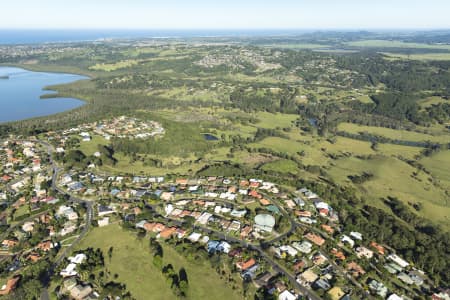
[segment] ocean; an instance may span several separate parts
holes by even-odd
[[[92,41],[106,39],[150,38],[177,38],[200,37],[238,37],[251,36],[255,37],[260,36],[273,36],[292,35],[309,32],[305,30],[222,30],[130,30],[117,30],[113,29],[93,30],[24,30],[21,29],[13,30],[0,29],[0,45],[38,44],[43,43],[73,42]]]

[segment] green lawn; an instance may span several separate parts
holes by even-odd
[[[302,144],[295,141],[279,137],[267,137],[260,141],[249,145],[250,147],[265,148],[269,148],[273,150],[278,152],[282,152],[290,154],[294,154],[302,150]]]
[[[92,155],[96,152],[98,151],[98,145],[108,145],[109,141],[98,135],[92,135],[91,137],[91,141],[86,142],[82,141],[80,141],[80,145],[79,150],[83,152],[86,156]]]
[[[266,128],[274,128],[278,127],[283,128],[292,126],[292,122],[296,120],[298,116],[294,114],[288,114],[274,113],[276,114],[265,112],[258,112],[255,116],[259,121],[256,125],[257,127]]]
[[[278,160],[266,163],[260,168],[263,170],[268,171],[272,171],[282,173],[294,173],[292,174],[298,173],[299,169],[296,163],[290,160],[284,159],[280,159]]]
[[[117,273],[119,276],[117,280],[126,284],[127,288],[137,300],[158,299],[175,299],[174,295],[160,271],[152,263],[152,256],[149,251],[149,244],[148,237],[139,242],[132,233],[122,229],[119,225],[114,224],[100,228],[93,228],[78,247],[80,250],[88,247],[101,248],[105,255],[105,259],[106,267],[110,270],[111,274]],[[189,283],[188,299],[242,299],[241,294],[231,289],[210,266],[208,262],[201,261],[194,263],[187,260],[173,249],[161,243],[164,249],[164,264],[171,263],[177,271],[181,266],[186,269],[188,277]],[[110,263],[106,255],[110,246],[114,247],[112,258]]]
[[[14,218],[17,218],[26,214],[30,213],[30,210],[28,205],[23,205],[21,206],[16,210],[14,214]]]

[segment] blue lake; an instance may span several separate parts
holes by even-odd
[[[47,86],[68,83],[88,78],[83,76],[72,74],[53,73],[41,72],[34,72],[18,68],[8,67],[0,67],[0,123],[25,119],[53,114],[76,108],[84,104],[86,102],[72,98],[61,98],[39,99],[43,95],[53,93],[42,89]]]
[[[206,140],[211,141],[215,141],[220,140],[217,137],[211,134],[205,133],[207,134],[203,134],[203,135],[205,139]]]

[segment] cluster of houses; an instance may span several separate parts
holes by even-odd
[[[205,56],[194,64],[207,68],[212,68],[223,65],[229,67],[236,69],[244,69],[246,64],[251,64],[258,68],[261,72],[273,69],[277,69],[281,67],[281,65],[277,63],[272,63],[267,61],[263,55],[247,49],[240,49],[233,53],[225,54],[221,53],[215,54],[209,54]]]
[[[380,245],[375,241],[366,241],[361,233],[355,231],[346,233],[341,232],[338,213],[333,207],[310,190],[303,188],[290,195],[281,192],[275,184],[256,179],[240,180],[216,177],[193,179],[182,178],[168,179],[160,177],[120,176],[99,176],[91,173],[64,175],[61,183],[66,185],[68,190],[86,195],[90,189],[95,189],[94,195],[100,192],[118,202],[128,202],[150,198],[162,200],[164,205],[161,211],[166,218],[180,221],[190,217],[196,225],[216,230],[250,242],[271,237],[276,217],[282,214],[275,202],[279,203],[300,224],[309,229],[303,234],[303,238],[286,244],[272,245],[272,251],[278,259],[290,261],[292,269],[300,283],[335,294],[341,294],[339,288],[331,285],[336,272],[335,262],[342,265],[342,271],[357,280],[364,278],[367,271],[360,265],[367,265],[359,261],[377,262],[382,256],[386,261],[383,268],[407,286],[422,286],[426,281],[426,275],[421,271],[413,268],[392,252],[388,253],[389,247]],[[147,231],[158,233],[158,237],[165,238],[175,237],[184,238],[186,234],[185,229],[175,226],[167,227],[161,223],[142,221],[136,225]],[[388,287],[386,295],[381,287],[385,285],[380,279],[371,278],[359,284],[367,287],[371,292],[385,298],[395,295]],[[245,208],[246,205],[256,205],[259,209],[257,214]],[[74,190],[69,184],[74,182],[73,177],[82,188]],[[194,232],[189,237],[194,241],[199,241],[201,237]],[[326,243],[333,244],[331,251],[324,251]],[[202,241],[206,243],[211,242],[205,235]],[[99,224],[108,224],[108,220],[103,219]],[[378,284],[370,284],[374,279]],[[345,295],[347,291],[343,288]]]
[[[43,204],[55,204],[58,200],[48,194],[48,191],[43,184],[51,179],[51,174],[47,162],[48,162],[47,153],[37,143],[30,141],[18,141],[16,142],[4,142],[0,147],[0,205],[11,207],[16,210],[25,205],[29,205],[30,211],[37,211]],[[4,213],[0,218],[0,220],[8,216]]]
[[[300,238],[286,242],[283,238],[269,249],[278,260],[286,262],[299,283],[317,290],[322,290],[334,298],[349,292],[345,287],[333,286],[334,276],[349,275],[373,294],[392,300],[399,296],[393,292],[391,282],[384,282],[378,277],[367,277],[368,265],[377,265],[407,288],[429,288],[429,282],[425,274],[400,257],[387,246],[364,238],[363,234],[355,231],[342,232],[338,212],[329,204],[306,187],[289,194],[280,191],[276,184],[257,179],[238,179],[215,177],[192,179],[137,176],[109,176],[85,172],[71,171],[58,177],[58,185],[69,193],[95,199],[110,199],[110,205],[97,204],[97,226],[107,226],[110,222],[110,215],[119,212],[132,212],[125,215],[125,219],[140,214],[140,209],[135,203],[152,200],[163,204],[160,212],[166,219],[180,222],[191,219],[194,225],[218,231],[247,242],[255,242],[259,239],[269,240],[280,234],[274,231],[277,218],[287,214],[304,230]],[[0,183],[0,199],[16,210],[25,205],[30,207],[31,212],[46,204],[57,204],[59,200],[50,195],[42,186],[51,179],[44,150],[34,142],[19,142],[15,143],[4,143],[0,149],[2,164]],[[51,240],[72,234],[78,229],[80,216],[75,207],[62,204],[56,208],[54,215],[44,214],[33,220],[27,220],[8,237],[2,241],[0,252],[9,253],[19,245],[21,240],[34,232],[37,224],[44,224],[49,235],[37,246],[22,252],[20,256],[31,262],[39,260],[50,250],[60,246]],[[209,236],[174,225],[167,226],[162,222],[141,220],[136,223],[136,227],[156,234],[158,238],[167,239],[174,237],[180,239],[186,238],[195,243],[203,243],[208,252],[233,253],[232,247],[227,241],[210,240]],[[238,267],[243,278],[257,280],[258,266],[250,261],[241,261]],[[65,277],[76,276],[77,261],[73,261],[61,273]],[[124,116],[115,120],[121,124],[137,124]],[[291,291],[279,291],[281,299],[290,299]],[[94,130],[101,128],[103,133],[108,132],[108,126],[96,124]],[[59,220],[58,229],[53,226],[52,219]],[[11,270],[17,269],[21,265],[15,262]]]
[[[135,118],[123,116],[87,124],[84,124],[62,131],[60,135],[51,132],[51,139],[59,138],[60,143],[55,151],[60,152],[64,152],[64,145],[70,136],[78,135],[84,143],[91,141],[93,135],[97,135],[102,137],[106,140],[109,140],[114,137],[119,138],[144,139],[152,137],[162,136],[165,134],[165,130],[160,123],[151,120],[147,121]]]
[[[385,299],[409,299],[405,296],[399,296],[390,288],[378,278],[368,278],[364,275],[370,270],[362,268],[361,264],[365,266],[377,264],[381,266],[397,280],[403,283],[406,289],[411,289],[425,287],[429,290],[430,286],[426,284],[427,278],[424,272],[415,268],[389,248],[374,241],[366,241],[361,233],[354,231],[343,233],[339,224],[339,218],[337,212],[327,203],[316,194],[306,188],[302,188],[295,193],[299,196],[292,199],[285,199],[284,204],[287,210],[302,224],[307,228],[302,240],[288,243],[282,243],[278,246],[273,246],[272,250],[277,258],[289,261],[292,269],[296,275],[299,283],[310,286],[315,289],[320,289],[335,294],[338,287],[333,287],[330,283],[339,269],[357,280],[361,279],[360,284],[367,287],[370,292]],[[331,250],[325,252],[325,243],[331,246]]]
[[[100,295],[94,290],[90,284],[85,282],[81,282],[78,278],[78,267],[87,260],[87,256],[83,253],[79,253],[74,256],[68,258],[69,263],[65,268],[60,271],[60,276],[63,277],[63,282],[60,294],[70,294],[71,299],[78,300],[90,300],[99,299]]]
[[[148,231],[146,232],[150,232],[157,233],[157,238],[167,239],[172,237],[175,236],[180,239],[184,237],[186,234],[186,230],[183,229],[179,227],[173,226],[167,226],[161,223],[157,222],[149,222],[145,220],[143,220],[137,223],[136,224],[136,228],[138,228]]]

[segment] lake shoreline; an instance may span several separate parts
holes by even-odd
[[[69,96],[59,95],[57,90],[53,89],[54,86],[73,83],[82,80],[88,80],[92,78],[84,75],[64,72],[42,71],[37,71],[21,66],[10,65],[0,65],[0,74],[4,77],[8,76],[8,80],[0,80],[0,93],[4,96],[0,103],[5,108],[0,113],[0,124],[3,125],[37,118],[50,117],[57,114],[66,113],[86,105],[87,101]],[[51,99],[56,101],[39,101]]]

